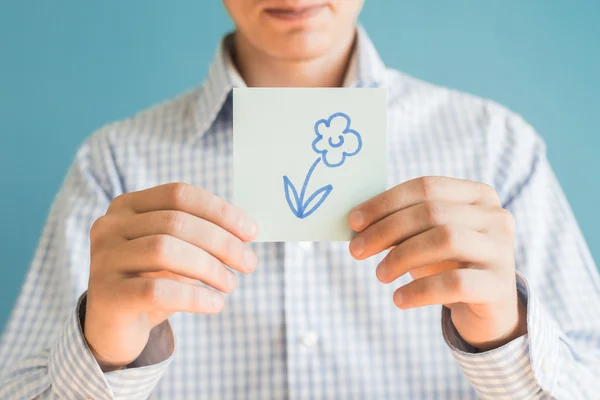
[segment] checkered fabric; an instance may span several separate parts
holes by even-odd
[[[473,398],[524,399],[529,398],[600,399],[600,279],[577,223],[547,160],[543,141],[522,118],[493,102],[427,83],[385,67],[363,29],[359,27],[357,44],[345,87],[385,87],[388,94],[388,187],[419,176],[440,175],[490,183],[517,220],[516,255],[519,291],[527,302],[528,334],[492,351],[475,354],[456,332],[446,310],[438,306],[402,311],[392,303],[392,292],[409,278],[385,286],[376,279],[375,268],[381,256],[358,262],[350,256],[347,243],[252,243],[260,261],[255,273],[240,276],[237,290],[226,297],[225,311],[216,316],[177,314],[158,327],[145,355],[132,368],[103,374],[91,354],[82,335],[80,310],[87,284],[89,269],[89,232],[92,222],[105,213],[110,201],[119,194],[175,181],[191,183],[230,200],[232,192],[232,87],[245,85],[230,61],[226,38],[220,45],[204,86],[123,121],[104,126],[83,144],[54,203],[34,259],[0,345],[0,399],[144,399],[468,399]]]

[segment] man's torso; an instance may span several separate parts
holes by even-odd
[[[395,308],[391,293],[409,277],[385,286],[376,279],[375,268],[381,256],[358,262],[349,255],[347,243],[256,243],[252,245],[260,259],[256,271],[249,275],[239,275],[238,289],[226,296],[225,310],[218,315],[177,314],[170,319],[176,338],[176,356],[154,395],[161,398],[183,398],[194,392],[202,398],[357,398],[472,398],[473,392],[454,361],[442,335],[440,306],[405,311]],[[488,110],[497,106],[465,95],[428,85],[390,71],[391,84],[388,91],[388,188],[418,176],[443,175],[493,183],[489,139],[495,135]],[[207,132],[199,135],[195,111],[202,89],[142,113],[105,131],[112,149],[123,191],[131,192],[169,182],[182,181],[205,189],[230,201],[232,194],[232,104],[229,96]]]

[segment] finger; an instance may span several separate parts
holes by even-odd
[[[487,232],[489,228],[494,227],[507,212],[501,208],[448,202],[436,201],[420,203],[396,212],[375,223],[356,235],[350,243],[350,252],[356,259],[364,259],[379,253],[408,239],[439,225],[460,224],[470,229],[481,232]]]
[[[397,211],[425,201],[441,201],[470,204],[483,204],[493,206],[499,206],[500,202],[495,190],[490,186],[482,183],[446,177],[423,177],[408,181],[392,188],[376,196],[353,209],[349,215],[349,223],[351,228],[356,231],[361,231],[372,224]]]
[[[113,225],[112,229],[119,231],[127,239],[131,240],[154,235],[169,235],[194,245],[206,251],[228,266],[241,272],[247,273],[255,269],[257,261],[257,257],[253,250],[239,238],[222,228],[208,221],[180,211],[168,211],[163,210],[137,214],[126,216],[108,216],[104,218],[114,220],[106,223]]]
[[[395,247],[380,263],[376,271],[379,280],[384,283],[389,283],[410,271],[444,261],[466,262],[485,267],[490,265],[498,260],[498,250],[495,243],[486,235],[459,225],[443,225],[431,229],[407,240]]]
[[[414,280],[396,290],[393,297],[395,305],[402,309],[406,309],[439,304],[447,305],[460,302],[474,304],[495,301],[495,290],[492,281],[490,271],[465,268],[445,271],[438,274]]]
[[[108,254],[104,264],[111,265],[118,272],[125,275],[134,275],[151,272],[166,271],[189,278],[198,280],[223,292],[231,292],[236,286],[236,276],[218,260],[207,252],[182,240],[166,235],[154,235],[144,237],[123,243],[112,252]]]
[[[135,277],[122,280],[119,288],[120,296],[128,297],[128,303],[133,304],[137,309],[145,311],[159,311],[167,313],[182,312],[188,312],[200,314],[214,314],[219,312],[223,309],[224,303],[223,295],[211,289],[198,285],[188,284],[169,279],[161,278]]]
[[[111,204],[107,213],[125,211],[137,213],[164,210],[179,210],[214,223],[245,241],[250,241],[255,238],[258,230],[256,222],[239,208],[207,191],[184,183],[172,183],[136,192],[128,193],[117,197]]]

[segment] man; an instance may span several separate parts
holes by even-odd
[[[236,32],[222,41],[204,87],[100,130],[81,147],[52,211],[26,281],[2,341],[0,361],[3,371],[0,398],[208,398],[298,399],[497,398],[597,399],[600,387],[600,279],[568,205],[546,159],[542,140],[522,119],[497,104],[425,83],[385,67],[363,29],[355,27],[362,0],[298,1],[223,0],[236,26]],[[249,86],[357,87],[378,86],[388,90],[389,190],[350,211],[348,224],[358,233],[350,243],[250,243],[260,229],[251,216],[227,202],[231,194],[232,87]]]

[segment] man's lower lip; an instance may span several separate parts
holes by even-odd
[[[297,10],[275,9],[270,9],[266,10],[267,14],[272,17],[282,20],[294,21],[299,20],[307,19],[317,15],[319,13],[324,10],[325,6],[321,5],[322,6],[316,6],[310,7],[303,9]]]

